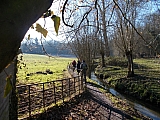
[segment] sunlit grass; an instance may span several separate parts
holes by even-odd
[[[20,84],[37,83],[41,82],[52,81],[58,79],[62,79],[63,77],[63,72],[68,69],[67,68],[68,63],[72,62],[74,58],[55,57],[50,57],[43,55],[27,54],[23,54],[23,55],[19,55],[18,61],[19,60],[17,76],[17,83]],[[39,72],[46,73],[46,70],[49,70],[53,72],[53,74],[36,74],[36,72]],[[21,61],[21,56],[22,56],[22,60]]]
[[[136,59],[135,58],[134,63],[139,65],[139,68],[138,69],[134,69],[135,73],[139,75],[143,75],[149,78],[159,79],[160,75],[159,72],[160,74],[160,59],[156,59],[152,58],[153,59]]]
[[[139,63],[137,64],[142,65],[142,67],[144,66],[150,69],[154,69],[159,70],[160,66],[160,59],[156,59],[152,58],[153,59],[134,59],[134,63]],[[144,68],[142,68],[142,69],[143,69]]]
[[[134,72],[135,76],[133,77],[127,77],[128,71],[128,70],[127,66],[119,66],[119,64],[113,65],[107,64],[107,66],[102,68],[103,67],[97,67],[95,72],[97,75],[102,77],[103,74],[103,81],[110,84],[113,87],[120,91],[128,94],[129,95],[137,97],[137,98],[148,102],[149,101],[155,103],[153,104],[158,106],[160,103],[160,79],[159,81],[160,75],[160,59],[155,58],[149,59],[150,58],[146,59],[142,58],[140,59],[134,59]],[[115,59],[112,60],[111,63],[115,63]],[[122,62],[120,61],[119,61],[120,63]]]

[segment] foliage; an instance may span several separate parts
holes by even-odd
[[[58,32],[60,24],[60,17],[54,15],[51,17],[54,22],[54,27],[57,34],[58,36]]]
[[[106,59],[106,63],[107,65],[116,66],[123,67],[127,67],[127,59],[124,57],[107,57]]]
[[[73,58],[54,57],[49,57],[44,55],[23,54],[23,59],[20,60],[20,54],[19,57],[19,61],[20,61],[18,65],[17,82],[17,84],[23,84],[32,83],[43,82],[50,81],[63,78],[63,72],[66,71],[68,63],[69,63],[74,60],[73,59]],[[46,71],[48,70],[53,72],[53,74],[48,74]],[[43,73],[41,74],[36,74],[38,73]]]
[[[59,17],[55,15],[54,15],[53,11],[49,10],[47,10],[42,17],[45,18],[50,17],[52,15],[51,19],[53,20],[54,24],[55,31],[57,34],[58,36],[58,32],[60,24],[60,17]],[[40,24],[37,23],[36,26],[36,31],[40,32],[44,37],[46,37],[48,32],[46,29],[42,28]],[[31,27],[32,27],[32,26],[31,25]]]
[[[40,24],[37,23],[36,26],[36,31],[41,32],[39,33],[43,34],[44,37],[46,37],[48,32],[46,29],[42,28]]]

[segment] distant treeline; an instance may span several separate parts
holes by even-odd
[[[49,54],[51,55],[66,56],[75,56],[71,53],[71,49],[70,51],[69,47],[67,47],[67,43],[62,43],[58,41],[52,40],[47,41],[43,41],[43,43],[40,43],[38,39],[37,38],[33,39],[34,38],[30,38],[30,40],[25,40],[21,43],[21,47],[20,47],[23,53],[36,54],[45,54],[46,51],[48,55]]]

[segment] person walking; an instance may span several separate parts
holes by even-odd
[[[77,70],[78,76],[81,70],[81,63],[79,59],[77,62]]]
[[[81,66],[82,72],[81,70],[82,74],[83,75],[81,75],[83,80],[84,80],[86,84],[86,72],[88,68],[87,64],[86,63],[84,59],[81,64]]]
[[[73,73],[76,67],[76,63],[75,59],[72,63],[73,69]]]

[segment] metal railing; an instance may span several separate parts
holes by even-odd
[[[34,84],[21,85],[17,86],[18,96],[18,119],[31,119],[33,116],[37,114],[42,113],[47,109],[52,107],[60,103],[67,101],[78,94],[82,93],[84,90],[84,85],[82,80],[80,76],[75,77],[59,80],[57,80],[49,82]]]

